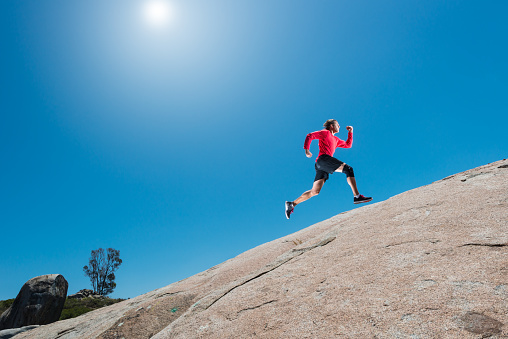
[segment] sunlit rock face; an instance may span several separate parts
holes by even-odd
[[[502,160],[442,179],[429,185],[408,191],[386,200],[346,212],[292,234],[259,246],[202,273],[130,300],[88,313],[77,318],[59,322],[20,334],[15,338],[150,338],[375,338],[455,338],[504,337],[508,336],[508,196],[508,161]]]
[[[45,325],[57,321],[61,314],[65,301],[68,287],[68,283],[62,275],[56,274],[46,275],[33,278],[26,282],[21,289],[13,304],[0,316],[0,330],[6,329],[17,328],[29,325]]]

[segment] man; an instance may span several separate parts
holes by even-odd
[[[312,189],[305,192],[297,199],[293,201],[285,201],[285,208],[286,218],[289,219],[294,210],[295,206],[305,201],[314,196],[318,195],[325,182],[329,179],[329,174],[336,172],[341,172],[346,174],[348,183],[353,191],[354,199],[354,204],[370,202],[372,198],[361,195],[358,191],[352,167],[333,157],[336,147],[347,148],[351,148],[353,140],[353,126],[347,126],[348,134],[348,139],[344,141],[333,135],[339,132],[340,126],[335,119],[329,119],[324,124],[324,130],[309,133],[306,137],[304,144],[305,155],[309,158],[313,155],[309,150],[311,141],[315,139],[319,139],[319,153],[315,163],[316,174]]]

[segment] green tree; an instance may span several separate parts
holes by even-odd
[[[99,249],[91,251],[91,256],[89,259],[89,265],[83,267],[85,275],[89,277],[94,291],[96,293],[105,296],[113,292],[113,291],[116,286],[114,272],[118,269],[122,262],[120,258],[120,251],[109,247],[106,251],[102,248]]]

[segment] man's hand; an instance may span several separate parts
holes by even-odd
[[[349,132],[353,132],[353,127],[351,126],[347,126],[346,128]]]
[[[308,158],[311,158],[312,157],[312,153],[309,151],[311,150],[305,149],[305,153]]]

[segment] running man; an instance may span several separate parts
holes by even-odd
[[[309,149],[312,140],[319,139],[319,152],[315,166],[316,174],[312,189],[305,192],[295,201],[285,201],[285,208],[286,218],[289,219],[294,210],[295,206],[305,201],[314,196],[318,195],[324,184],[331,174],[335,172],[341,172],[346,174],[348,183],[353,191],[354,199],[354,204],[370,202],[372,198],[361,195],[358,190],[352,167],[333,157],[336,147],[347,148],[351,148],[353,140],[353,126],[347,126],[348,134],[348,139],[344,141],[333,135],[339,132],[340,126],[335,119],[329,119],[323,125],[325,129],[310,133],[306,137],[304,144],[305,155],[309,158],[313,156]]]

